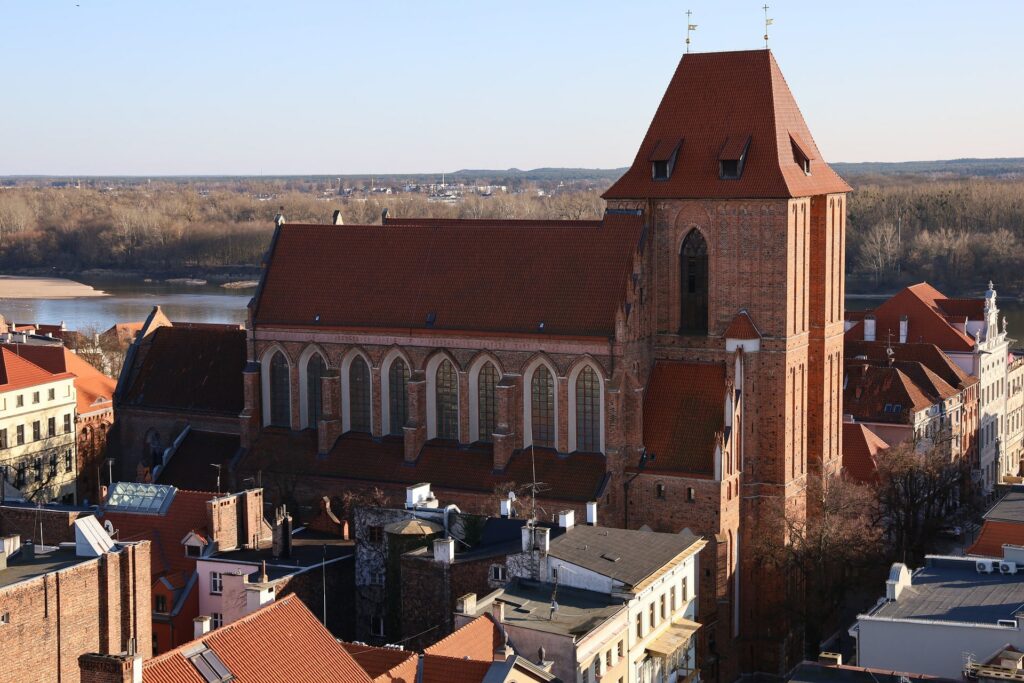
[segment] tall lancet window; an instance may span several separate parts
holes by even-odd
[[[590,366],[582,368],[576,379],[575,395],[576,399],[576,447],[578,451],[593,452],[600,452],[601,413],[599,380],[596,373]]]
[[[435,398],[436,414],[436,433],[438,438],[458,440],[458,395],[457,374],[451,362],[446,359],[438,367],[436,377],[436,394]]]
[[[325,369],[325,363],[319,353],[314,353],[307,362],[306,369],[307,409],[307,422],[306,427],[316,429],[322,413],[321,379]]]
[[[404,426],[408,418],[408,391],[407,384],[410,374],[409,368],[401,358],[396,358],[392,363],[389,369],[389,390],[388,394],[389,400],[389,434],[396,436],[402,436]]]
[[[274,426],[290,427],[290,384],[288,363],[283,353],[279,351],[272,356],[270,363],[269,381],[270,397],[270,424]]]
[[[695,229],[688,234],[683,243],[680,252],[680,334],[706,334],[708,330],[708,258],[706,241],[699,231]]]
[[[554,384],[553,376],[546,366],[540,365],[533,374],[531,381],[531,416],[532,438],[533,444],[539,447],[546,447],[550,448],[555,446]]]
[[[485,442],[490,442],[496,427],[496,387],[499,379],[497,369],[492,363],[486,362],[480,370],[478,377],[478,440]]]
[[[350,430],[360,432],[371,432],[370,392],[370,374],[368,365],[362,356],[357,356],[352,360],[349,371]]]

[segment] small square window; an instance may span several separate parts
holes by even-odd
[[[491,566],[490,571],[490,577],[492,581],[503,582],[507,580],[507,574],[505,565],[496,564]]]
[[[186,545],[186,555],[189,557],[201,557],[201,547],[196,545]]]
[[[657,498],[662,499],[666,499],[666,486],[659,482],[656,486],[656,494]]]
[[[154,611],[158,613],[167,613],[167,605],[166,596],[162,595],[156,595],[154,601],[155,604]]]
[[[9,612],[5,612],[0,615],[0,625],[6,625],[10,623],[10,616]]]
[[[214,612],[210,614],[211,618],[211,629],[217,629],[223,626],[223,613]]]
[[[379,526],[371,526],[367,528],[367,542],[373,544],[380,544],[383,540],[383,529]]]
[[[695,502],[695,490],[691,487],[687,487],[687,502]]]
[[[23,407],[24,405],[24,395],[19,394],[16,399],[16,407]]]
[[[669,163],[667,160],[653,161],[653,177],[657,180],[666,180],[669,176]]]
[[[51,387],[48,391],[48,400],[55,400],[55,389]]]
[[[33,404],[37,404],[40,403],[40,392],[36,391],[37,392],[33,392],[32,401]]]
[[[720,176],[724,179],[738,179],[740,175],[740,160],[720,160]]]

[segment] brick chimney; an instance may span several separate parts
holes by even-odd
[[[292,540],[292,518],[284,505],[275,510],[275,515],[273,527],[273,539],[272,554],[274,558],[288,558],[291,556]]]
[[[212,620],[210,616],[202,615],[193,619],[194,629],[194,638],[196,639],[200,638],[210,632],[212,623]]]
[[[142,657],[138,654],[130,655],[126,653],[111,655],[95,653],[88,653],[80,656],[79,660],[80,679],[81,683],[142,683]]]

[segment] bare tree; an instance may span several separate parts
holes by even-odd
[[[884,222],[873,225],[867,232],[863,241],[860,254],[862,267],[873,273],[876,286],[883,277],[894,270],[899,258],[899,242],[898,231],[892,223]]]

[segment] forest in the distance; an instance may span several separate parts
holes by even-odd
[[[74,274],[99,270],[128,275],[217,277],[219,273],[254,272],[270,240],[274,215],[281,205],[289,222],[328,222],[334,209],[340,209],[346,224],[379,223],[383,208],[394,216],[581,219],[599,217],[605,207],[600,195],[617,173],[579,169],[539,169],[535,171],[464,171],[449,175],[444,188],[422,186],[427,177],[371,177],[91,179],[58,182],[51,179],[0,179],[0,272]],[[962,160],[958,162],[912,162],[908,164],[835,165],[855,188],[849,200],[847,269],[849,293],[885,292],[912,281],[928,280],[952,294],[976,291],[992,279],[1003,293],[1024,296],[1024,275],[1020,254],[1024,239],[1024,163],[1020,160]]]

